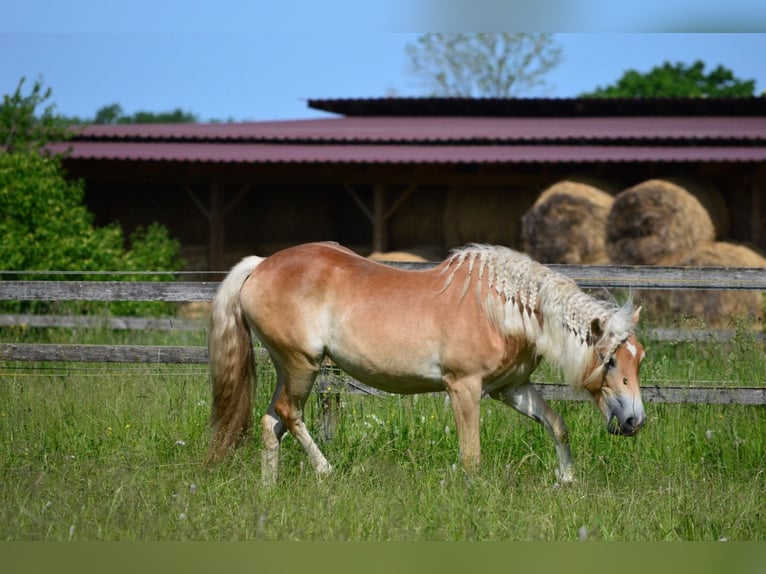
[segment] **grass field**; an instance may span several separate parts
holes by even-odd
[[[766,410],[736,405],[647,405],[647,426],[634,439],[609,436],[595,407],[587,402],[555,403],[569,425],[578,481],[573,487],[557,488],[554,478],[556,463],[552,442],[540,427],[490,399],[482,403],[482,470],[469,481],[457,465],[457,444],[451,410],[440,396],[373,398],[341,394],[340,418],[333,439],[321,445],[337,472],[317,480],[297,442],[287,436],[282,448],[281,482],[270,491],[259,488],[260,443],[257,436],[223,463],[208,468],[201,465],[208,435],[209,389],[204,366],[0,364],[0,540],[579,540],[766,540]],[[762,385],[766,374],[763,349],[742,329],[732,344],[648,344],[642,379],[653,384],[703,382]],[[44,332],[4,329],[2,341],[204,344],[201,333],[172,335],[53,330]],[[262,413],[270,395],[273,374],[262,364],[255,412]],[[318,426],[318,403],[312,398],[306,413],[310,426]],[[536,380],[556,380],[556,373],[542,368]]]

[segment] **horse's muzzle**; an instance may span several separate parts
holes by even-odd
[[[627,417],[621,422],[615,414],[609,421],[607,425],[607,429],[611,434],[623,436],[633,436],[640,430],[644,422],[644,418],[632,416]]]

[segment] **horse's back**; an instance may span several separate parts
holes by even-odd
[[[286,249],[269,256],[256,268],[244,284],[240,294],[242,305],[260,339],[279,338],[279,346],[326,345],[331,337],[327,330],[345,319],[352,320],[357,316],[375,320],[366,315],[371,307],[381,308],[380,298],[406,287],[401,274],[412,273],[371,261],[338,244],[330,243],[310,243]],[[389,301],[385,306],[394,312]]]
[[[282,250],[266,258],[247,281],[253,286],[257,283],[261,291],[279,289],[279,297],[285,297],[295,290],[308,289],[318,295],[329,286],[334,290],[343,290],[349,284],[356,284],[374,276],[382,281],[394,279],[399,270],[380,263],[371,261],[336,243],[328,242],[317,242],[304,244]]]

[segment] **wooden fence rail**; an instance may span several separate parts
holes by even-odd
[[[147,364],[207,364],[208,352],[206,347],[105,345],[0,344],[0,360],[43,362],[81,362]],[[766,385],[762,387],[705,387],[674,385],[642,385],[642,394],[645,401],[653,402],[764,405],[766,401]],[[547,400],[588,400],[585,395],[573,393],[567,385],[554,383],[541,383],[536,386]],[[351,392],[380,396],[387,395],[345,375],[341,379]],[[320,376],[319,389],[325,389],[332,384],[337,386],[338,378],[329,370]],[[264,349],[256,349],[256,361],[269,361],[268,356]]]
[[[24,314],[0,314],[0,327],[94,329],[105,329],[115,331],[203,332],[206,328],[206,319],[197,319],[179,318],[174,316],[158,317],[103,316],[95,315],[46,315]],[[737,332],[733,329],[700,329],[696,330],[675,328],[652,328],[642,332],[650,341],[667,342],[726,342],[734,339]],[[766,343],[766,333],[754,332],[751,336],[757,341]]]
[[[572,278],[583,288],[636,289],[766,290],[766,269],[550,265],[555,269]],[[184,282],[54,281],[2,281],[0,285],[0,300],[87,301],[146,301],[191,302],[212,300],[219,282]],[[207,364],[207,349],[202,347],[139,346],[121,345],[67,345],[2,343],[0,347],[0,361],[58,362],[137,363]],[[643,386],[645,400],[655,402],[766,404],[766,385],[759,387],[698,387],[671,385]],[[108,318],[107,328],[163,328],[183,330],[198,328],[193,321],[166,319]],[[93,326],[91,318],[75,317],[58,321],[57,325],[51,324],[53,320],[32,316],[11,316],[0,321],[3,325],[22,324],[33,326]],[[581,399],[564,385],[544,383],[537,386],[546,398],[560,400]],[[675,340],[701,339],[708,340],[711,335],[705,331],[690,337],[687,332],[667,335]],[[346,377],[352,390],[377,395],[381,393]],[[399,267],[413,269],[432,267],[434,263],[395,263]],[[731,336],[712,334],[715,338]]]
[[[620,266],[549,265],[554,269],[574,279],[581,288],[639,289],[758,290],[766,291],[766,269]],[[212,299],[219,282],[192,282],[140,281],[132,282],[110,281],[1,281],[0,286],[0,300],[87,301],[155,301],[178,302],[208,301]],[[434,263],[397,263],[391,264],[401,268],[416,269],[432,267]]]

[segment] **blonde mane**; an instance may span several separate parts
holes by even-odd
[[[620,307],[594,298],[581,291],[573,280],[544,266],[525,255],[505,247],[484,245],[472,245],[453,252],[447,260],[443,271],[448,274],[444,288],[450,287],[459,269],[465,269],[463,296],[474,286],[476,296],[483,307],[488,318],[504,336],[523,337],[534,345],[537,353],[563,369],[567,382],[575,388],[589,382],[584,378],[593,376],[588,370],[603,365],[619,346],[634,330],[632,301]],[[593,320],[597,320],[599,336],[594,337]]]

